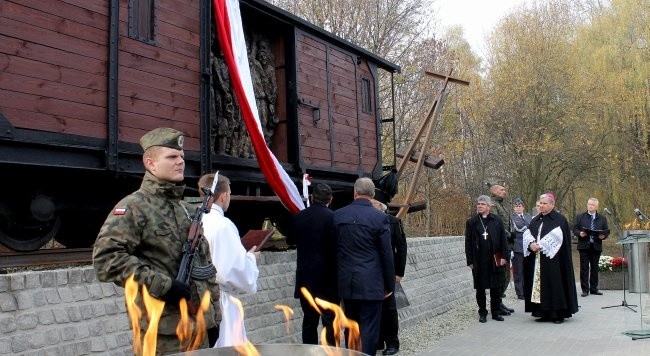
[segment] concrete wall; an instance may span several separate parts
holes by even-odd
[[[10,354],[29,355],[83,355],[87,354],[132,355],[131,344],[132,337],[124,305],[123,289],[110,284],[97,282],[93,269],[89,266],[62,270],[25,272],[0,276],[0,355]],[[446,311],[459,304],[472,300],[474,294],[470,273],[465,264],[464,243],[462,237],[439,237],[435,238],[408,238],[408,263],[402,283],[411,305],[399,311],[401,325],[408,326]],[[300,330],[302,314],[298,301],[293,298],[295,265],[295,251],[283,252],[264,252],[260,264],[259,292],[254,295],[242,296],[249,339],[254,343],[297,343],[301,341]],[[273,307],[278,304],[290,306],[295,312],[289,323],[285,323],[283,313]]]

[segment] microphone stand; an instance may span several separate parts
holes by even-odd
[[[624,270],[622,274],[623,274],[623,299],[620,305],[614,305],[602,307],[601,309],[604,309],[616,307],[626,307],[636,313],[637,311],[631,306],[638,307],[638,305],[632,305],[627,303],[626,298],[626,277],[627,271]],[[611,220],[619,237],[620,242],[624,239],[620,229],[619,228],[611,213],[608,210],[608,214],[613,218]],[[624,259],[625,257],[625,245],[621,243],[621,253]]]

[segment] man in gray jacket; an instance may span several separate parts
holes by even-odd
[[[511,231],[509,239],[511,244],[512,244],[513,254],[512,262],[515,288],[518,299],[524,300],[523,279],[523,233],[527,230],[532,218],[531,215],[524,212],[524,201],[520,198],[515,198],[513,202],[513,214],[511,214]]]

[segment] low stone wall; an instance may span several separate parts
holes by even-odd
[[[123,289],[110,284],[97,282],[92,266],[62,270],[26,272],[0,276],[0,354],[41,355],[83,355],[88,354],[131,355],[132,336],[124,305]],[[408,326],[449,310],[455,306],[472,300],[474,294],[470,273],[466,266],[464,252],[464,241],[462,237],[438,237],[434,238],[408,238],[408,263],[402,284],[411,305],[399,310],[400,325]],[[300,343],[302,314],[298,301],[293,298],[296,251],[282,252],[263,252],[260,264],[260,274],[257,294],[240,297],[245,309],[246,326],[249,338],[254,343]],[[287,324],[282,313],[274,305],[288,305],[295,312]]]

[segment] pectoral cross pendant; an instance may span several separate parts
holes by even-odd
[[[483,235],[485,241],[486,239],[487,241],[488,234],[486,230],[482,235]]]

